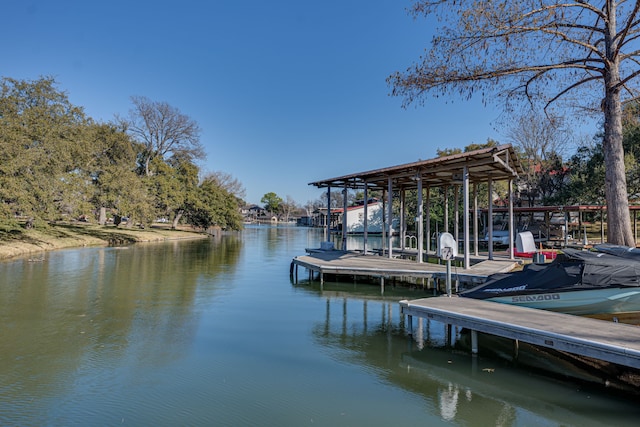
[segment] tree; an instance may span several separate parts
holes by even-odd
[[[237,230],[241,228],[242,220],[235,197],[219,186],[217,182],[213,179],[206,179],[197,187],[196,197],[190,198],[187,202],[187,207],[185,210],[185,216],[189,224],[205,229],[215,225],[225,229]]]
[[[177,154],[185,156],[192,160],[201,159],[205,156],[204,150],[199,141],[200,129],[197,123],[174,107],[165,102],[155,102],[145,97],[135,96],[131,98],[134,108],[130,111],[129,120],[120,120],[130,135],[145,148],[141,153],[140,164],[145,176],[150,176],[150,161],[157,157],[163,158]]]
[[[239,202],[243,200],[246,196],[246,190],[239,180],[228,173],[220,171],[214,171],[206,176],[205,179],[210,179],[216,181],[218,185],[229,193],[234,195]]]
[[[507,101],[507,107],[513,106],[512,101],[527,101],[534,105],[540,103],[548,110],[554,107],[568,107],[602,115],[604,126],[603,150],[606,169],[605,189],[608,213],[608,240],[612,243],[632,246],[634,242],[629,213],[623,149],[622,101],[637,97],[638,60],[640,53],[635,47],[640,25],[638,18],[640,3],[623,0],[535,0],[465,1],[419,0],[414,3],[412,13],[416,16],[433,15],[445,24],[438,30],[429,50],[418,63],[403,73],[397,72],[389,77],[393,95],[405,97],[405,105],[414,101],[423,101],[426,94],[445,95],[456,93],[468,98],[477,93],[486,99],[495,92]]]
[[[605,177],[603,143],[602,145],[603,134],[599,133],[592,140],[583,142],[569,160],[567,167],[570,172],[569,184],[563,188],[563,203],[602,203],[605,197],[604,190]],[[636,102],[626,103],[623,113],[623,129],[624,133],[623,144],[625,155],[625,162],[627,190],[631,200],[637,201],[640,197],[640,165],[636,159],[640,159],[640,108]]]
[[[186,156],[175,155],[166,161],[156,157],[151,163],[152,176],[147,177],[151,185],[155,202],[156,216],[165,217],[163,216],[171,217],[172,229],[176,229],[185,211],[191,200],[197,196],[196,194],[199,182],[199,168]]]
[[[54,220],[61,213],[75,213],[85,207],[86,203],[76,203],[76,210],[71,202],[82,192],[86,181],[83,168],[88,163],[88,153],[93,152],[87,145],[84,130],[88,122],[82,109],[70,103],[65,92],[58,90],[53,79],[48,77],[33,81],[26,81],[4,78],[0,81],[0,202],[10,206],[12,212],[43,220]]]
[[[334,191],[331,191],[331,208],[342,208],[344,204],[344,190],[338,190]],[[347,196],[347,204],[352,205],[357,199],[357,194],[352,191],[348,191]],[[327,206],[327,193],[323,192],[320,197],[321,204],[322,208]],[[368,198],[374,197],[369,189],[368,194]]]
[[[562,198],[569,204],[576,203],[582,204],[589,203],[600,204],[605,201],[604,187],[603,186],[605,178],[604,163],[604,156],[602,150],[602,145],[597,137],[593,141],[582,143],[568,161],[568,167],[571,172],[569,183],[563,190]]]
[[[121,203],[129,197],[129,189],[140,184],[140,178],[135,171],[138,147],[125,132],[114,124],[92,124],[87,130],[87,138],[93,148],[91,155],[91,162],[87,167],[93,185],[90,198],[95,209],[101,211],[100,222],[104,225],[106,209],[112,209],[121,212]]]
[[[519,159],[523,166],[524,174],[518,178],[521,199],[527,197],[529,206],[534,206],[539,200],[544,204],[551,202],[553,197],[558,195],[559,191],[563,188],[568,170],[562,162],[562,155],[566,150],[571,140],[571,133],[562,118],[550,116],[529,111],[511,123],[507,130],[507,137],[519,152]]]
[[[289,220],[290,215],[294,212],[299,209],[294,199],[289,195],[287,195],[285,200],[281,205],[281,209],[285,218],[285,221],[288,222]]]
[[[273,214],[277,214],[280,212],[281,206],[284,200],[278,196],[275,192],[270,192],[263,195],[261,199],[261,203],[263,203],[265,209]]]

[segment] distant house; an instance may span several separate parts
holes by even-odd
[[[242,210],[242,214],[245,220],[256,220],[262,218],[266,216],[266,210],[258,205],[253,204],[245,206]]]

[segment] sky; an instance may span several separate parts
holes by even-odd
[[[289,197],[301,205],[319,198],[325,190],[309,186],[309,182],[436,157],[436,149],[460,148],[492,138],[502,143],[509,142],[496,124],[501,112],[493,106],[484,106],[480,100],[426,99],[424,104],[402,108],[402,98],[392,97],[386,78],[396,71],[403,71],[417,61],[432,38],[433,22],[408,16],[409,0],[325,0],[321,2],[304,0],[180,0],[122,0],[100,1],[74,0],[3,0],[0,30],[0,76],[23,80],[52,76],[74,105],[82,107],[90,118],[105,122],[130,114],[132,96],[141,96],[171,105],[198,122],[207,158],[200,165],[203,174],[220,171],[233,175],[246,188],[246,202],[260,204],[265,193],[274,192],[283,199]]]

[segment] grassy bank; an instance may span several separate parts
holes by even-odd
[[[205,238],[205,234],[184,230],[173,230],[162,227],[152,227],[147,229],[119,228],[112,225],[104,226],[89,224],[56,224],[45,228],[31,229],[16,228],[0,230],[0,259],[5,259],[17,256],[33,254],[51,250],[74,247],[120,245],[124,245],[139,242],[147,242],[184,239]]]

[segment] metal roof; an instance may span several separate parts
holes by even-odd
[[[423,186],[431,186],[435,187],[462,184],[463,167],[467,167],[470,182],[485,182],[489,180],[506,180],[515,178],[524,171],[511,144],[506,144],[472,151],[399,165],[322,180],[308,183],[319,188],[334,187],[345,187],[355,189],[363,189],[366,183],[370,190],[381,190],[387,188],[389,176],[391,177],[394,187],[408,189],[417,187],[418,176],[422,178]]]

